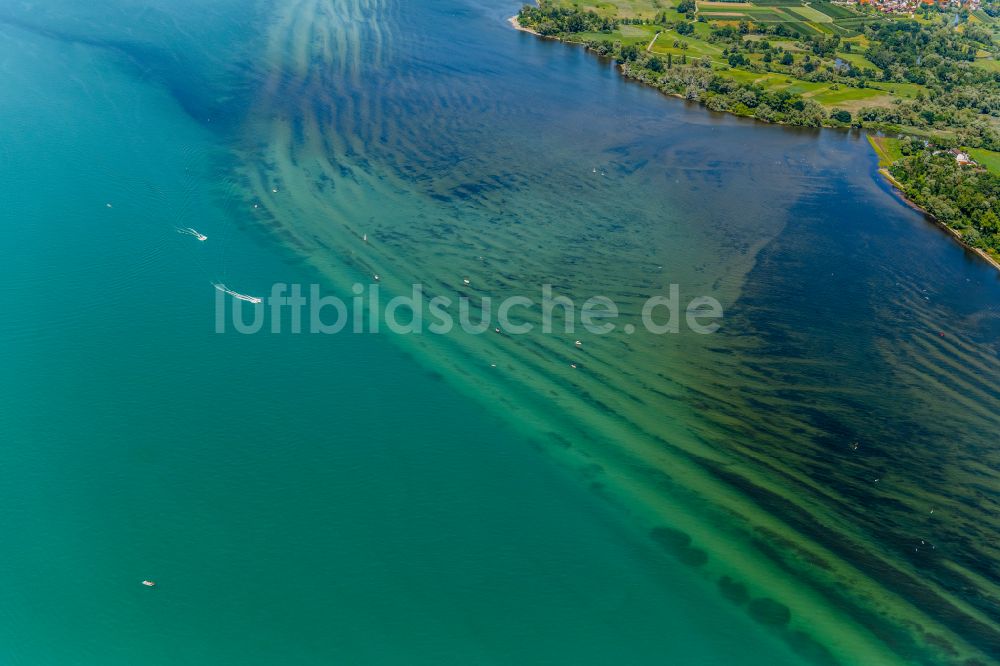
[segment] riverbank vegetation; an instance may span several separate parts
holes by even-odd
[[[880,167],[884,168],[893,182],[909,199],[932,215],[941,223],[955,231],[967,245],[985,252],[996,260],[1000,260],[1000,153],[983,150],[975,151],[986,164],[963,164],[955,157],[968,154],[961,150],[940,150],[929,142],[908,137],[902,138],[874,137],[870,139],[879,157]]]
[[[539,0],[539,5],[525,5],[517,16],[521,26],[548,37],[581,44],[598,54],[616,60],[625,76],[716,110],[783,124],[864,128],[884,136],[902,139],[904,148],[886,166],[911,199],[962,234],[967,243],[998,255],[1000,244],[995,222],[1000,213],[996,173],[985,168],[1000,152],[1000,18],[1000,5],[988,2],[976,12],[931,4],[910,15],[886,15],[866,6],[792,0],[621,0],[590,4],[568,0]],[[958,157],[971,154],[970,162]]]

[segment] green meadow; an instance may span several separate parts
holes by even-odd
[[[886,168],[895,162],[902,159],[903,155],[900,149],[900,139],[885,137],[875,136],[869,133],[868,140],[879,158],[879,167]]]
[[[982,58],[977,58],[974,62],[975,65],[995,72],[1000,72],[1000,61],[991,57],[986,57]]]
[[[649,18],[666,9],[670,9],[676,4],[670,0],[617,0],[610,2],[591,2],[581,1],[560,3],[566,6],[573,7],[586,11],[594,11],[602,15],[615,16],[622,18]]]
[[[988,170],[994,173],[1000,174],[1000,152],[997,152],[979,148],[968,149],[969,156]]]
[[[635,45],[646,48],[653,38],[661,29],[653,25],[633,25],[623,24],[611,33],[595,32],[583,32],[575,34],[573,41],[584,42],[609,39],[619,41],[624,45]]]

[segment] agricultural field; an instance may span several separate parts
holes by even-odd
[[[820,0],[755,0],[748,2],[717,0],[704,0],[697,2],[697,12],[710,21],[747,21],[761,23],[779,23],[804,35],[827,34],[838,34],[844,37],[858,34],[862,25],[873,19],[861,15],[851,9]],[[614,16],[625,19],[652,18],[664,11],[674,8],[680,0],[564,0],[560,5],[586,11],[593,11],[603,16]]]
[[[856,36],[860,31],[862,26],[873,19],[862,15],[849,8],[822,1],[810,2],[803,0],[754,0],[750,2],[721,2],[709,0],[704,0],[697,3],[698,15],[709,21],[726,22],[735,22],[744,21],[756,24],[780,24],[792,31],[805,35],[839,35],[843,37]]]
[[[833,19],[831,16],[811,7],[805,6],[801,6],[797,7],[791,7],[788,9],[808,21],[819,23],[833,23]]]

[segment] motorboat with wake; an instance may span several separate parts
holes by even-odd
[[[205,241],[208,237],[205,235],[192,228],[188,227],[189,228],[176,228],[177,232],[182,234],[194,236],[198,241]]]
[[[262,298],[248,295],[240,293],[228,288],[227,286],[221,283],[213,283],[213,286],[218,290],[232,296],[237,299],[256,304],[262,303]]]

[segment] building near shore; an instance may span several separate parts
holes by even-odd
[[[883,12],[890,13],[907,13],[912,14],[924,7],[930,5],[936,5],[943,8],[966,8],[970,10],[976,10],[980,8],[981,0],[857,0],[856,5],[869,5]]]

